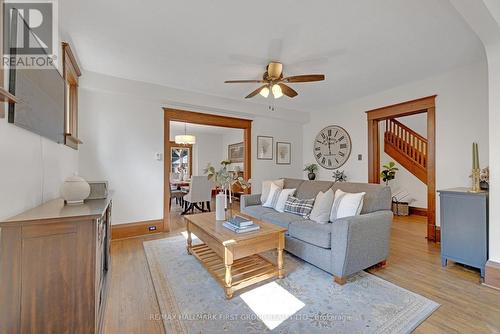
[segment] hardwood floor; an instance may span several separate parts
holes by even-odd
[[[440,308],[429,318],[416,329],[415,333],[500,333],[500,292],[484,286],[480,284],[478,272],[450,262],[446,268],[441,268],[439,245],[425,241],[426,227],[425,216],[396,217],[393,226],[391,240],[391,252],[385,268],[373,269],[369,272],[397,285],[429,298],[441,304]],[[105,334],[116,333],[164,333],[162,323],[158,317],[160,313],[142,245],[143,241],[168,237],[185,229],[183,220],[177,210],[171,213],[171,224],[173,232],[121,240],[112,241],[112,269],[104,330]]]

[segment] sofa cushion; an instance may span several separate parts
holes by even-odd
[[[284,188],[292,189],[293,188],[297,189],[304,181],[305,180],[298,179],[284,178]]]
[[[276,212],[274,209],[270,208],[263,207],[262,205],[251,205],[253,206],[248,206],[243,209],[242,212],[258,219],[260,219],[263,215]]]
[[[296,191],[296,198],[302,199],[315,198],[320,191],[326,193],[332,186],[334,182],[326,181],[311,181],[307,180],[302,182]]]
[[[292,222],[303,220],[304,219],[300,216],[294,214],[288,213],[280,213],[273,210],[273,212],[271,213],[264,214],[260,219],[266,222],[275,224],[282,227],[288,228],[289,224]]]
[[[360,214],[364,214],[382,210],[391,210],[391,189],[386,186],[378,184],[357,183],[343,182],[338,182],[333,185],[334,192],[335,190],[340,189],[345,192],[352,193],[357,193],[364,192],[366,193],[363,199],[363,206]]]
[[[288,232],[290,236],[303,241],[326,249],[331,248],[331,223],[323,224],[319,224],[313,221],[309,220],[303,220],[290,223]]]

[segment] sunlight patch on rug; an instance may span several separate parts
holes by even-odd
[[[271,282],[240,295],[242,299],[265,325],[271,330],[280,325],[280,324],[305,306],[305,304],[275,282]]]

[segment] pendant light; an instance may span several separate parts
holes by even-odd
[[[184,135],[176,135],[175,138],[175,142],[176,144],[185,145],[192,145],[196,143],[196,137],[193,135],[188,135],[187,132],[186,124],[185,122],[184,131]]]

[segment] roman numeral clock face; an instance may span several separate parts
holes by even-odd
[[[328,126],[319,132],[315,139],[313,149],[313,153],[319,165],[327,169],[336,169],[342,166],[349,158],[351,151],[351,140],[349,135],[346,130],[338,126]]]

